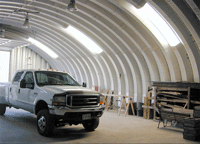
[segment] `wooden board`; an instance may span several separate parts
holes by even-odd
[[[150,102],[149,97],[144,97],[144,105],[146,106],[150,106]]]

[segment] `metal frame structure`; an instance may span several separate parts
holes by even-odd
[[[133,96],[133,100],[141,102],[146,94],[147,88],[150,84],[150,81],[161,81],[176,82],[181,81],[196,82],[200,82],[200,30],[199,26],[200,22],[185,0],[145,0],[142,5],[147,2],[155,8],[167,21],[173,28],[181,39],[181,43],[174,47],[168,45],[164,47],[156,38],[148,28],[134,15],[130,13],[128,6],[122,4],[124,0],[119,3],[118,0],[76,0],[78,11],[71,12],[66,8],[71,0],[2,0],[0,3],[0,24],[5,30],[5,36],[7,39],[24,41],[27,47],[31,49],[38,54],[49,63],[50,67],[54,69],[65,70],[77,79],[78,83],[87,82],[87,87],[97,86],[101,89],[108,89],[113,90],[115,94]],[[69,35],[63,30],[69,25],[74,26],[89,37],[103,49],[102,53],[94,55],[89,51],[80,43]],[[36,46],[32,45],[27,41],[28,37],[32,37],[44,44],[57,54],[59,58],[53,59],[47,54]],[[17,9],[23,9],[31,11],[38,11],[40,14],[29,13],[31,28],[26,29],[22,27],[25,16],[22,12],[16,12]],[[13,40],[13,50],[22,45],[16,46]],[[133,3],[129,0],[130,4],[137,3],[137,0],[133,0]],[[4,45],[4,49],[9,48]]]

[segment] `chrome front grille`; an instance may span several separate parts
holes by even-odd
[[[100,100],[99,101],[99,96],[95,95],[96,96],[92,95],[74,95],[72,96],[68,96],[67,99],[67,105],[75,107],[79,107],[92,106],[96,106],[98,105]]]

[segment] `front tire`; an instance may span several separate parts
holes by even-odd
[[[54,127],[54,121],[52,115],[50,115],[48,110],[44,109],[46,110],[43,110],[39,111],[38,115],[37,116],[37,129],[39,134],[45,136],[49,136],[53,133]]]
[[[4,104],[0,104],[0,115],[4,115],[6,110],[6,105]]]
[[[93,131],[94,130],[98,127],[99,123],[99,118],[95,118],[97,119],[93,119],[83,123],[84,128],[89,131]]]

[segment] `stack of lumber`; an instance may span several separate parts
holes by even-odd
[[[199,141],[200,139],[200,118],[185,118],[184,121],[184,127],[183,138],[189,140]]]
[[[188,101],[188,95],[184,92],[177,92],[163,91],[159,91],[157,94],[156,99],[157,97],[157,107],[159,108],[163,107],[161,108],[167,108],[174,109],[172,110],[177,112],[184,113],[188,113],[193,114],[192,111],[189,111],[184,108],[188,108],[189,110]],[[200,101],[192,100],[190,100],[190,103],[193,104],[200,104]]]

